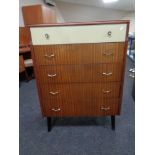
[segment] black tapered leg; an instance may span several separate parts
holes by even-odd
[[[111,116],[111,124],[112,130],[115,130],[115,116]]]
[[[52,131],[51,130],[52,125],[51,122],[51,117],[47,117],[47,124],[48,132]]]

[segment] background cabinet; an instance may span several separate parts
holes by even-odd
[[[56,14],[54,10],[54,9],[46,7],[47,6],[37,5],[34,5],[30,6],[24,6],[22,9],[23,16],[25,27],[26,25],[37,24],[43,24],[52,23],[56,23],[57,19],[56,21]]]

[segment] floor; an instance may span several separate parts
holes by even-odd
[[[42,117],[40,112],[38,96],[37,94],[35,80],[32,80],[27,83],[23,81],[20,86],[20,96],[19,100],[20,106],[20,155],[134,155],[135,141],[135,114],[135,104],[132,97],[132,90],[133,80],[129,76],[128,69],[134,66],[131,60],[127,59],[126,71],[126,75],[124,89],[122,111],[121,115],[116,117],[116,131],[111,130],[111,126],[110,117],[94,118],[69,118],[65,119],[61,118],[56,120],[55,124],[51,132],[47,132],[46,119]]]

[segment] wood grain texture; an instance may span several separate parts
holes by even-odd
[[[20,55],[19,58],[19,73],[23,72],[24,70],[25,72],[25,67],[24,60],[22,55]]]
[[[122,63],[123,62],[122,74],[122,78],[121,93],[119,105],[119,113],[118,113],[120,116],[121,112],[122,105],[123,93],[123,89],[124,83],[125,73],[126,59],[126,55],[128,47],[128,40],[129,26],[129,22],[127,25],[126,35],[126,39],[124,48],[123,59]]]
[[[40,45],[34,46],[35,56],[35,60],[38,65],[47,65],[66,64],[85,64],[104,63],[109,63],[122,62],[123,60],[123,53],[125,44],[123,43],[101,43],[97,44],[80,44],[60,45],[46,45],[38,46]]]
[[[19,27],[19,45],[21,46],[25,45],[26,46],[30,44],[31,40],[30,31],[28,27]]]
[[[111,64],[113,63],[109,64],[96,64],[78,65],[63,65],[45,66],[37,66],[38,74],[38,76],[40,83],[44,84],[47,83],[63,83],[82,82],[98,82],[117,81],[121,81],[122,64],[120,63]],[[108,75],[103,75],[106,74]]]
[[[63,100],[71,100],[73,103],[76,99],[77,100],[80,98],[85,101],[85,99],[96,98],[116,98],[120,97],[120,88],[121,84],[118,82],[109,82],[107,83],[82,83],[58,84],[50,84],[52,85],[47,84],[42,86],[41,90],[43,99],[51,99],[60,98]]]
[[[48,116],[98,116],[113,115],[117,115],[118,113],[118,104],[119,100],[118,98],[112,99],[102,99],[101,101],[101,98],[88,98],[87,100],[83,100],[83,98],[79,98],[78,100],[72,100],[74,101],[68,100],[62,100],[59,98],[58,98],[54,100],[44,100],[43,102],[45,106],[45,111],[46,111],[44,115],[47,117]]]
[[[116,115],[120,115],[122,97],[123,93],[123,83],[124,79],[125,65],[127,45],[127,41],[129,25],[129,21],[121,21],[127,24],[126,41],[119,43],[80,44],[58,45],[50,45],[32,46],[33,59],[35,63],[35,72],[37,80],[38,91],[41,104],[41,108],[43,116],[93,116]],[[100,75],[104,72],[108,73],[112,72],[112,75],[106,77]],[[53,78],[48,78],[48,74],[52,75],[57,74]],[[106,91],[111,90],[111,93],[103,93],[104,88]],[[55,55],[50,58],[45,57],[46,56]],[[95,23],[85,23],[88,24],[92,25]],[[105,24],[109,24],[111,22],[105,22]],[[113,24],[120,23],[115,21]],[[49,92],[56,93],[53,95]],[[52,24],[48,24],[45,26],[49,26]],[[102,22],[98,22],[100,23],[95,24],[102,24]],[[60,26],[64,24],[57,24]],[[72,24],[76,26],[76,23]],[[56,26],[54,23],[52,26]]]
[[[31,50],[31,54],[33,61],[34,68],[34,72],[36,79],[36,83],[38,94],[39,99],[39,103],[42,115],[45,116],[45,112],[46,114],[45,110],[45,106],[43,102],[43,100],[41,96],[41,88],[39,82],[39,77],[38,79],[39,75],[38,77],[39,73],[37,70],[37,65],[35,60],[34,62],[35,58],[33,45],[30,46]]]
[[[94,25],[109,24],[125,24],[129,25],[130,21],[128,20],[110,20],[106,21],[100,21],[86,22],[71,22],[61,23],[57,23],[43,24],[33,24],[27,25],[30,27],[45,27],[60,26],[71,26],[86,25]]]
[[[52,22],[56,23],[56,16],[55,11],[50,8],[40,5],[33,5],[31,6],[26,6],[22,7],[22,10],[24,22],[25,25],[36,24],[43,24],[54,23]]]

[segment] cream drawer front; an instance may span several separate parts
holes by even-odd
[[[61,44],[69,44],[88,43],[93,43],[112,42],[123,42],[125,41],[126,31],[126,24],[108,24],[110,25],[104,24],[106,25],[97,25],[77,26],[70,26],[44,27],[34,27],[30,28],[32,40],[33,45],[42,45]]]

